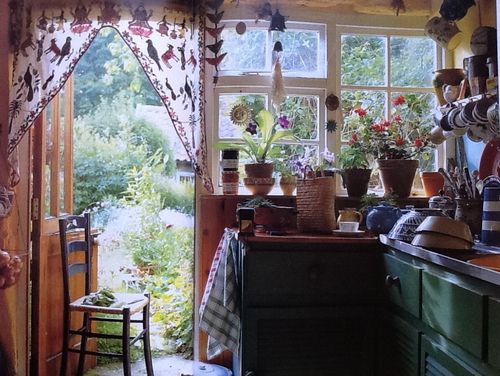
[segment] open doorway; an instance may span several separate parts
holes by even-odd
[[[89,211],[93,220],[93,226],[99,233],[98,287],[110,287],[115,291],[148,290],[152,295],[152,335],[153,357],[174,354],[186,358],[192,358],[193,314],[194,196],[194,176],[189,159],[170,122],[168,114],[131,51],[114,29],[104,28],[78,63],[73,78],[74,95],[73,152],[73,210],[74,214]],[[114,344],[104,342],[97,345],[106,347]],[[133,356],[141,357],[140,349]],[[103,375],[105,371],[101,367],[98,374]]]

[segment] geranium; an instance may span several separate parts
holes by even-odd
[[[286,116],[282,115],[275,119],[274,115],[267,110],[261,110],[254,119],[250,119],[251,110],[243,105],[239,104],[231,110],[231,118],[235,124],[245,127],[242,136],[243,143],[219,143],[217,146],[222,149],[229,148],[235,148],[239,150],[249,157],[255,163],[265,163],[268,157],[273,157],[279,154],[280,149],[276,142],[280,140],[296,140],[290,122]]]
[[[349,141],[349,147],[365,153],[375,159],[412,159],[418,157],[428,158],[430,151],[433,146],[428,139],[428,132],[432,126],[431,113],[426,102],[420,97],[414,94],[407,94],[406,96],[400,95],[393,99],[391,113],[389,119],[370,115],[369,110],[361,107],[354,109],[346,118],[346,124],[351,132],[351,137]]]

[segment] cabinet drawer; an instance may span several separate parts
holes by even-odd
[[[443,277],[435,275],[427,271],[424,271],[422,281],[422,318],[424,322],[437,331],[478,358],[483,358],[484,350],[484,326],[483,319],[485,311],[486,296],[461,283],[460,285],[452,279],[449,280]]]
[[[352,303],[353,304],[363,304],[374,303],[376,299],[376,287],[377,253],[326,251],[313,251],[309,252],[295,251],[255,251],[246,253],[244,264],[243,293],[245,306],[274,306],[329,305]]]
[[[500,299],[496,299],[490,298],[488,304],[488,362],[495,367],[500,369]]]
[[[383,280],[384,286],[383,291],[386,300],[393,304],[402,308],[416,317],[420,317],[421,276],[421,269],[415,266],[398,259],[390,254],[383,254],[384,268]]]

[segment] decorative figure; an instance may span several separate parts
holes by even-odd
[[[172,68],[172,66],[169,61],[172,59],[177,62],[179,59],[175,54],[173,45],[169,44],[168,47],[167,51],[161,56],[161,58],[164,64],[170,69]]]
[[[61,12],[59,16],[55,17],[56,22],[58,26],[57,27],[57,31],[60,31],[65,32],[64,25],[67,21],[65,17],[64,16],[64,10],[61,10]]]
[[[209,34],[211,36],[214,38],[218,38],[218,37],[224,29],[225,25],[223,25],[220,27],[213,28],[207,27],[205,29]]]
[[[28,91],[26,96],[26,100],[30,103],[33,99],[34,95],[32,83],[32,79],[33,77],[30,71],[31,67],[31,63],[30,63],[27,68],[25,73],[23,76],[24,85],[27,89]]]
[[[192,72],[194,72],[196,68],[197,64],[197,60],[194,54],[194,50],[192,49],[190,49],[190,57],[187,62],[188,65],[192,66]]]
[[[338,108],[340,103],[339,99],[336,95],[332,94],[329,94],[326,99],[325,101],[325,105],[328,110],[330,111],[334,111]]]
[[[178,50],[180,54],[181,70],[185,70],[186,65],[185,48],[186,43],[185,40],[181,47],[177,47],[177,51]]]
[[[39,62],[40,61],[43,54],[43,46],[45,38],[45,35],[43,34],[40,39],[36,41],[37,47],[37,62]]]
[[[391,3],[392,8],[396,11],[396,16],[399,16],[400,11],[405,12],[406,12],[406,8],[405,5],[404,0],[392,0]]]
[[[178,36],[180,39],[184,39],[187,31],[186,24],[186,20],[185,17],[180,25],[180,29],[178,31]]]
[[[209,20],[214,24],[217,25],[221,20],[224,13],[225,12],[220,12],[218,13],[213,13],[215,14],[207,13],[206,15]]]
[[[170,91],[171,95],[171,98],[175,101],[177,97],[177,96],[174,91],[172,87],[168,81],[168,76],[165,80],[165,84],[166,88]]]
[[[284,32],[286,28],[285,21],[285,16],[281,15],[278,9],[277,8],[275,12],[272,16],[270,23],[269,30],[272,30]]]
[[[72,38],[68,36],[67,38],[66,36],[66,40],[60,51],[60,55],[57,65],[60,65],[64,57],[68,56],[68,59],[72,52],[71,47],[71,42]]]
[[[49,86],[48,85],[53,79],[55,75],[55,71],[53,69],[51,74],[46,80],[42,87],[42,90],[47,90],[45,89]]]
[[[245,22],[241,21],[236,24],[235,29],[237,33],[237,34],[241,35],[245,33],[246,31],[246,26]]]
[[[26,51],[27,48],[31,48],[33,50],[37,49],[33,41],[33,35],[31,32],[27,31],[26,34],[26,38],[21,44],[19,48],[21,53],[24,57],[28,57],[28,53]]]
[[[210,8],[214,10],[217,10],[224,2],[224,0],[207,0],[206,3],[206,5]]]
[[[220,64],[227,54],[228,53],[224,53],[216,57],[212,58],[205,57],[206,62],[211,65],[216,67]]]
[[[212,52],[217,55],[222,47],[223,41],[222,39],[211,45],[207,45],[206,48],[207,48]]]
[[[166,18],[167,17],[165,14],[160,22],[158,22],[158,27],[157,31],[163,36],[168,36],[169,32],[169,26],[173,25],[167,21]]]
[[[88,31],[91,27],[92,22],[90,21],[89,16],[91,9],[87,9],[84,5],[78,4],[73,12],[71,10],[71,14],[74,18],[70,25],[70,30],[74,33],[80,34]]]
[[[148,22],[152,15],[153,11],[151,10],[147,12],[142,2],[141,2],[137,8],[131,12],[132,16],[132,19],[129,23],[129,30],[134,34],[143,37],[148,37],[153,33],[153,29]]]
[[[332,133],[336,131],[337,127],[337,124],[335,120],[328,120],[325,125],[325,127],[328,133]]]
[[[119,11],[115,8],[116,4],[112,1],[104,1],[104,7],[101,7],[101,14],[98,18],[98,23],[101,24],[108,24],[117,25],[121,18]]]
[[[184,91],[183,104],[189,99],[191,103],[191,107],[193,112],[195,111],[195,103],[193,95],[192,84],[190,81],[188,83],[188,76],[187,74],[185,78]]]
[[[48,18],[45,15],[45,10],[43,10],[41,15],[40,16],[37,20],[37,28],[44,31],[47,31],[48,22]]]
[[[60,54],[61,52],[60,48],[58,47],[56,41],[57,41],[54,37],[50,42],[50,46],[44,51],[46,54],[53,53],[54,55],[50,62],[54,62]]]
[[[154,46],[151,40],[149,38],[146,42],[148,46],[147,47],[147,52],[149,57],[156,62],[157,65],[159,70],[162,70],[160,63],[160,59],[159,58],[157,49]]]
[[[457,21],[461,19],[466,15],[469,8],[476,5],[474,0],[444,0],[440,8],[439,12],[442,17],[449,21]]]

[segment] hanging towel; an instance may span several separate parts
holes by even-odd
[[[210,359],[216,356],[225,350],[229,350],[238,356],[239,351],[240,329],[240,316],[238,280],[238,242],[236,238],[236,234],[233,230],[226,228],[217,248],[212,264],[200,308],[200,328],[208,334],[207,358]]]

